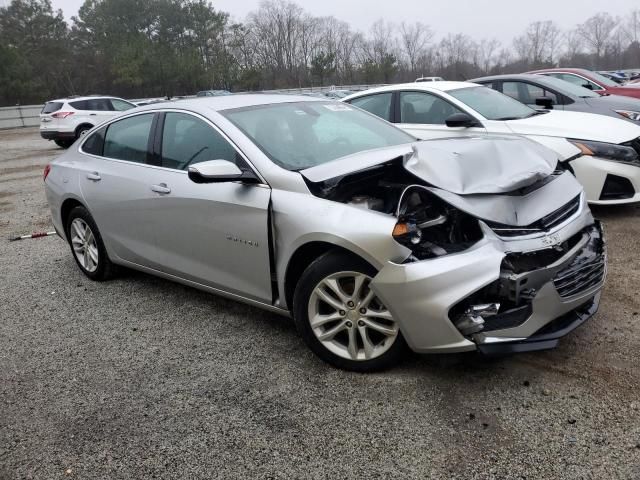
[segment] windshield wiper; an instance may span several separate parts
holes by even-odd
[[[527,117],[510,116],[512,117],[501,117],[494,120],[501,121],[517,120],[522,119]]]

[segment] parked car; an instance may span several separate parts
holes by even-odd
[[[501,75],[478,78],[468,81],[490,87],[534,108],[541,107],[548,109],[555,109],[600,114],[618,118],[626,119],[640,125],[640,99],[615,95],[602,96],[586,88],[549,76],[526,74],[515,74],[513,75]]]
[[[458,136],[495,134],[508,135],[524,135],[557,151],[585,188],[588,200],[595,204],[614,204],[640,201],[640,127],[626,121],[605,116],[579,112],[535,110],[495,90],[467,82],[436,82],[432,83],[409,83],[376,88],[347,97],[343,101],[364,109],[400,126],[408,132],[422,139]]]
[[[628,79],[625,75],[615,72],[605,72],[601,71],[599,72],[595,72],[611,80],[620,85],[624,85],[628,80]]]
[[[436,77],[420,77],[415,80],[415,82],[430,82],[443,81],[445,80],[441,77],[434,76]]]
[[[333,99],[338,100],[354,93],[353,91],[341,89],[337,90],[331,90],[327,92],[324,93],[325,97]]]
[[[199,97],[203,97],[220,96],[229,95],[232,93],[227,90],[203,90],[205,91],[201,91],[197,92],[196,96]]]
[[[45,169],[45,188],[55,229],[68,242],[79,269],[92,280],[106,280],[120,264],[279,313],[292,316],[303,339],[318,356],[338,367],[360,371],[380,369],[397,362],[406,344],[416,352],[515,352],[549,348],[596,311],[605,276],[606,256],[601,228],[589,211],[581,186],[569,172],[559,170],[556,153],[526,139],[481,137],[417,142],[414,137],[376,117],[351,106],[309,97],[263,94],[187,100],[161,106],[142,107],[95,130]]]
[[[99,96],[90,96],[86,97],[71,97],[49,101],[44,106],[40,114],[40,133],[42,138],[53,141],[62,148],[68,148],[86,131],[123,111],[137,107],[132,103],[117,97]]]
[[[631,84],[623,86],[599,74],[599,73],[584,69],[570,68],[553,68],[533,71],[528,73],[544,75],[555,77],[575,84],[594,91],[602,95],[609,94],[640,98],[640,86]]]

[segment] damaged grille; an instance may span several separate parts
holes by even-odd
[[[606,270],[606,257],[602,238],[598,231],[591,232],[592,237],[587,247],[577,255],[571,263],[564,269],[557,273],[553,280],[554,285],[559,295],[563,298],[567,298],[598,285],[604,281]]]
[[[514,227],[491,222],[487,222],[488,226],[497,234],[503,237],[519,236],[538,233],[550,230],[563,222],[575,214],[579,210],[581,202],[581,195],[579,195],[558,209],[552,212],[531,225],[520,227]]]

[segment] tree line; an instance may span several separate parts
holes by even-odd
[[[463,33],[449,33],[438,39],[430,26],[419,22],[394,24],[380,19],[366,32],[358,32],[339,18],[313,16],[298,5],[284,0],[266,0],[242,22],[234,21],[229,14],[215,9],[208,0],[85,0],[77,15],[67,22],[61,10],[54,11],[49,0],[12,0],[8,6],[0,8],[0,105],[39,103],[58,96],[96,93],[118,95],[126,98],[185,95],[204,89],[227,89],[235,91],[332,85],[387,83],[413,80],[420,75],[439,76],[453,80],[462,80],[482,75],[517,72],[559,65],[601,69],[640,68],[640,9],[633,10],[620,19],[605,12],[597,14],[571,29],[563,31],[553,20],[533,22],[508,45],[493,38],[474,39]]]

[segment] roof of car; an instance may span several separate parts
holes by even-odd
[[[540,73],[563,72],[567,72],[587,74],[591,73],[591,71],[586,69],[580,68],[569,67],[567,68],[558,67],[554,68],[543,69],[527,72],[525,73],[532,73],[530,74]]]
[[[530,74],[503,74],[501,75],[495,75],[476,78],[468,81],[476,83],[488,81],[501,80],[529,80],[542,81],[546,80],[546,77],[538,75]]]
[[[180,108],[180,107],[201,109],[206,108],[216,111],[220,111],[230,109],[281,103],[304,102],[331,101],[326,98],[318,98],[309,96],[297,95],[249,93],[250,94],[235,94],[222,96],[206,97],[197,97],[161,103],[156,103],[147,106],[139,107],[140,110],[146,109],[171,108]]]
[[[476,87],[479,85],[469,82],[447,81],[442,81],[440,82],[415,82],[400,84],[388,85],[386,86],[373,88],[353,95],[345,98],[350,99],[362,94],[366,94],[407,89],[408,90],[422,90],[429,91],[431,90],[448,91],[471,87]]]
[[[78,101],[103,98],[123,100],[119,97],[107,95],[90,95],[88,96],[71,96],[48,101],[47,103],[52,102],[59,102]]]

